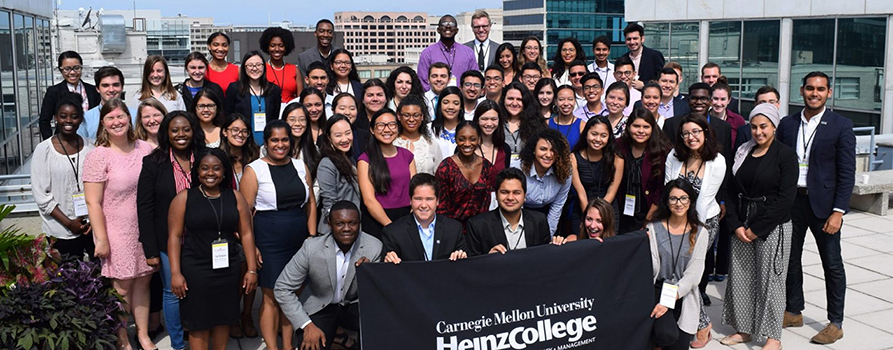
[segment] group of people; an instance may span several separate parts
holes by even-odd
[[[655,301],[654,345],[670,349],[703,348],[711,338],[706,282],[728,278],[722,321],[738,331],[720,342],[731,345],[766,336],[765,349],[781,349],[781,327],[802,325],[803,295],[800,257],[807,227],[815,236],[825,269],[829,324],[812,341],[831,344],[842,336],[845,277],[840,252],[840,230],[854,182],[855,139],[850,120],[824,107],[832,89],[827,74],[812,71],[802,79],[803,111],[781,118],[778,92],[769,85],[758,90],[748,122],[738,114],[738,103],[716,63],[701,68],[701,80],[680,93],[682,67],[643,45],[644,28],[632,23],[623,31],[630,52],[609,63],[611,41],[601,36],[591,44],[595,62],[587,65],[586,54],[576,38],[564,38],[550,68],[546,66],[540,39],[528,37],[519,48],[489,40],[490,17],[482,10],[471,18],[476,39],[464,45],[455,43],[456,19],[448,15],[438,21],[439,41],[423,51],[417,70],[400,66],[386,79],[360,81],[351,51],[332,46],[334,26],[328,19],[316,24],[317,45],[300,54],[297,65],[283,61],[295,48],[293,36],[281,28],[267,28],[260,40],[262,51],[246,52],[239,67],[226,61],[231,39],[223,32],[208,38],[208,54],[195,52],[186,57],[187,81],[174,86],[167,63],[160,55],[147,57],[140,90],[123,100],[124,75],[114,67],[100,67],[94,74],[95,87],[81,80],[83,62],[77,52],[62,52],[57,66],[66,80],[48,89],[41,112],[42,141],[33,152],[32,184],[46,233],[57,238],[55,248],[67,256],[100,258],[104,275],[124,297],[124,308],[135,317],[137,347],[151,350],[161,308],[173,348],[184,349],[187,334],[191,349],[225,349],[227,338],[258,337],[251,311],[256,286],[261,288],[260,333],[269,349],[285,348],[326,349],[336,342],[355,349],[360,344],[337,330],[359,328],[355,268],[362,263],[449,260],[585,239],[605,239],[645,228],[651,243]],[[676,290],[676,303],[657,302],[667,287]],[[132,348],[123,328],[119,333],[119,349]]]

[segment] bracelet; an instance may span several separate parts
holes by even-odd
[[[249,270],[245,273],[249,273],[252,274],[257,275],[257,272],[252,270]]]

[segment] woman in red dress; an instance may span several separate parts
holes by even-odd
[[[235,64],[229,63],[226,60],[231,42],[230,38],[224,32],[215,32],[209,36],[207,43],[209,52],[212,58],[207,70],[206,75],[207,80],[216,84],[224,89],[229,86],[229,84],[238,80],[239,68]]]
[[[442,161],[436,171],[436,177],[440,186],[440,196],[437,214],[446,216],[461,222],[464,229],[467,219],[488,210],[490,203],[490,195],[496,174],[495,169],[489,161],[477,154],[480,148],[482,136],[482,132],[477,123],[461,120],[456,129],[456,153]]]

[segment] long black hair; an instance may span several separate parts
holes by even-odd
[[[216,106],[216,114],[211,123],[215,126],[219,126],[223,123],[224,115],[225,115],[224,106],[221,99],[221,95],[219,97],[215,91],[208,88],[203,88],[197,92],[193,98],[191,106],[188,106],[189,110],[197,117],[199,112],[197,108],[199,100],[203,97],[207,98],[213,101]]]
[[[693,251],[699,229],[703,224],[699,219],[696,207],[698,197],[698,193],[689,181],[681,178],[677,178],[672,180],[666,184],[659,204],[655,213],[650,222],[660,224],[660,221],[665,220],[671,217],[672,213],[669,207],[669,198],[671,190],[675,188],[684,191],[689,198],[689,207],[686,213],[686,219],[691,228],[689,254]]]
[[[439,137],[444,129],[444,121],[445,117],[442,111],[442,105],[445,98],[450,95],[457,95],[460,100],[460,110],[457,117],[460,121],[464,119],[461,114],[461,109],[464,104],[464,98],[460,88],[453,86],[446,86],[441,92],[438,98],[435,110],[434,119],[432,123],[432,129],[435,135]]]
[[[521,94],[522,98],[523,108],[519,117],[520,122],[519,127],[519,138],[525,142],[531,137],[539,131],[547,127],[542,118],[538,117],[539,105],[535,100],[532,94],[523,83],[517,82],[513,82],[504,88],[501,97],[501,104],[502,116],[505,118],[504,123],[508,123],[509,114],[505,106],[507,93],[511,90],[518,90]]]
[[[425,99],[410,93],[404,100],[403,99],[397,107],[397,112],[402,114],[402,109],[406,106],[415,106],[419,107],[422,114],[422,117],[419,123],[418,131],[423,138],[427,141],[431,142],[431,134],[428,127],[429,122],[428,109],[425,103]],[[398,116],[398,123],[403,124]]]
[[[569,67],[563,60],[561,51],[565,43],[572,43],[575,49],[575,58],[570,61],[579,60],[586,63],[586,55],[580,42],[574,37],[568,37],[563,39],[558,43],[556,52],[553,58],[552,71],[552,76],[556,78],[561,77]]]
[[[270,86],[274,85],[268,81],[266,77],[266,60],[260,51],[252,50],[245,54],[242,58],[242,63],[240,66],[239,77],[238,81],[239,93],[243,95],[251,93],[250,88],[250,78],[247,73],[247,67],[244,62],[253,57],[257,56],[261,59],[264,66],[262,69],[262,73],[258,80],[262,91],[263,96],[267,96],[272,92]]]
[[[231,163],[239,162],[243,168],[253,161],[259,158],[259,147],[255,141],[253,134],[250,130],[251,121],[247,117],[238,113],[234,113],[227,116],[220,129],[220,140],[221,140],[219,148],[227,154]],[[237,159],[232,150],[228,140],[224,133],[237,119],[243,122],[248,130],[245,143],[241,147],[241,155]]]
[[[476,107],[474,115],[473,122],[479,125],[480,117],[485,113],[491,110],[496,111],[498,116],[498,125],[491,138],[493,144],[495,149],[499,149],[505,146],[505,136],[504,132],[505,126],[505,119],[502,114],[502,110],[498,104],[491,100],[484,100]]]
[[[283,111],[281,119],[286,121],[289,114],[296,110],[302,110],[306,122],[305,131],[300,137],[296,139],[292,149],[291,155],[296,158],[300,153],[302,161],[309,167],[313,179],[315,179],[317,167],[320,159],[320,155],[314,143],[310,128],[309,113],[305,107],[300,103],[295,102],[287,105]]]
[[[509,68],[511,69],[514,75],[512,76],[517,77],[520,67],[517,54],[515,48],[511,43],[505,42],[498,46],[495,52],[495,64],[502,68],[502,66],[499,62],[500,55],[504,51],[509,51],[512,56],[512,62]]]
[[[171,122],[176,118],[185,118],[189,123],[193,133],[193,136],[189,146],[191,154],[195,155],[200,149],[205,148],[205,137],[204,132],[200,125],[196,116],[188,111],[177,110],[167,114],[161,121],[157,135],[158,146],[150,155],[151,159],[157,164],[162,164],[170,161],[170,154],[171,144],[169,136],[169,130]]]
[[[201,160],[208,156],[212,156],[216,157],[221,161],[223,168],[223,177],[220,183],[221,188],[226,188],[227,184],[234,184],[234,175],[233,166],[229,159],[230,157],[223,150],[216,148],[203,148],[198,150],[195,157],[195,161],[191,170],[192,176],[191,188],[196,188],[201,184],[200,180],[199,171]]]
[[[311,87],[304,88],[299,96],[299,102],[303,105],[306,103],[305,98],[311,94],[317,96],[323,104],[323,107],[320,113],[320,115],[317,121],[318,126],[321,127],[326,124],[326,112],[325,103],[326,97],[325,93],[315,88]],[[309,130],[312,123],[308,114],[307,126]]]
[[[380,143],[374,136],[369,138],[366,152],[369,162],[369,177],[377,194],[383,194],[388,192],[391,184],[391,174],[386,160],[382,152]],[[398,135],[402,130],[402,126],[397,119],[396,113],[392,110],[388,108],[384,108],[373,115],[369,125],[374,129],[376,120],[383,116],[388,114],[392,115],[397,123]]]
[[[588,149],[589,145],[587,138],[589,131],[598,124],[604,125],[607,131],[608,139],[602,151],[602,166],[603,172],[602,176],[603,182],[610,184],[614,179],[615,170],[614,159],[618,156],[612,127],[609,120],[603,116],[596,116],[589,119],[585,125],[580,135],[580,139],[575,145],[572,151],[574,153],[579,153]]]
[[[343,48],[339,48],[332,50],[326,62],[328,67],[327,71],[329,75],[329,82],[326,88],[326,94],[335,95],[334,90],[338,83],[334,71],[332,67],[337,56],[341,54],[346,54],[349,58],[351,66],[351,70],[348,74],[348,80],[352,82],[355,81],[360,83],[360,80],[354,60],[351,52]],[[360,93],[355,91],[354,94],[358,94]],[[340,92],[346,92],[345,90]]]
[[[661,130],[650,111],[643,107],[636,107],[628,117],[627,126],[621,137],[618,141],[618,148],[624,152],[629,152],[631,158],[631,150],[634,142],[631,133],[630,127],[634,121],[639,119],[643,120],[651,126],[651,135],[645,145],[645,153],[650,161],[651,171],[651,177],[661,179],[663,182],[665,163],[665,158],[671,146],[670,142]]]
[[[346,116],[339,114],[335,114],[327,120],[322,137],[326,138],[320,144],[320,153],[323,158],[329,158],[342,177],[346,179],[348,183],[357,183],[356,173],[354,169],[354,164],[349,150],[346,152],[342,152],[334,148],[330,140],[331,130],[334,124],[344,120],[350,126],[350,121]],[[357,141],[354,136],[353,142]],[[351,151],[355,145],[352,144]]]

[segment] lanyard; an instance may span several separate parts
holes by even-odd
[[[441,42],[440,41],[441,48],[441,52],[447,64],[450,68],[451,73],[452,71],[452,67],[455,60],[455,56],[456,52],[453,48],[449,49],[447,49],[445,45]],[[451,52],[450,53],[450,58],[447,57],[447,51]],[[452,45],[456,45],[455,43]]]
[[[808,127],[808,123],[804,123],[801,119],[801,128],[800,128],[802,140],[803,152],[803,161],[808,163],[809,156],[808,151],[815,136],[818,128],[818,124],[812,132],[809,138],[807,140],[805,133],[806,133],[805,129]]]
[[[599,197],[604,197],[601,195],[602,189],[602,182],[601,176],[597,176],[597,174],[592,164],[593,162],[588,154],[588,148],[582,151],[586,153],[585,156],[586,163],[592,177],[593,184],[596,186],[596,190],[595,195]],[[603,153],[601,160],[594,162],[597,163],[602,162],[605,158]],[[604,164],[601,166],[604,167]]]
[[[699,178],[698,174],[699,175],[703,165],[706,162],[702,160],[699,165],[697,169],[689,179],[689,177],[690,171],[689,173],[687,164],[688,160],[686,160],[683,165],[685,174],[684,175],[688,181],[689,180],[693,185],[695,179]]]
[[[684,242],[680,240],[680,244],[675,255],[673,253],[673,248],[672,235],[670,231],[670,227],[668,219],[666,221],[667,229],[667,233],[669,241],[671,257],[673,261],[672,273],[675,278],[676,276],[676,268],[678,264],[678,260],[681,256],[681,249]],[[682,239],[684,239],[685,229],[688,225],[688,221],[686,218],[686,223],[683,229]]]
[[[257,102],[258,108],[257,112],[263,112],[262,108],[262,104],[263,94],[264,93],[263,89],[260,90],[256,96],[253,88],[249,86],[250,91],[251,89],[251,94],[252,98],[255,98]]]
[[[574,123],[574,118],[572,114],[571,116],[571,124],[567,125],[567,130],[563,133],[566,139],[570,138],[569,137],[569,133]],[[552,117],[552,120],[556,126],[557,131],[561,132],[560,128],[564,125],[561,125],[559,121],[558,116],[554,116],[556,117]]]
[[[220,206],[220,213],[218,216],[217,210],[213,203],[207,194],[204,190],[203,185],[200,185],[199,189],[210,205],[215,216],[215,222],[218,228],[218,239],[222,239],[222,228],[223,208],[224,210],[222,191],[219,196],[221,205]]]
[[[63,151],[67,157],[67,158],[75,176],[75,180],[78,193],[81,191],[79,184],[79,172],[76,165],[80,164],[79,158],[80,156],[80,151],[77,149],[80,149],[81,138],[79,136],[76,142],[76,161],[72,162],[70,155],[67,150],[59,134],[56,134],[57,138]]]
[[[520,243],[520,240],[524,237],[526,228],[523,226],[521,227],[521,231],[515,244],[513,248],[510,243],[509,245],[509,249],[512,250],[516,250],[518,247]],[[511,227],[509,224],[509,229],[511,229]]]
[[[514,154],[518,154],[518,139],[520,136],[520,123],[517,131],[519,135],[517,138],[514,133],[514,132],[510,131],[508,127],[508,125],[506,125],[506,130],[513,141],[512,149],[512,153]]]

